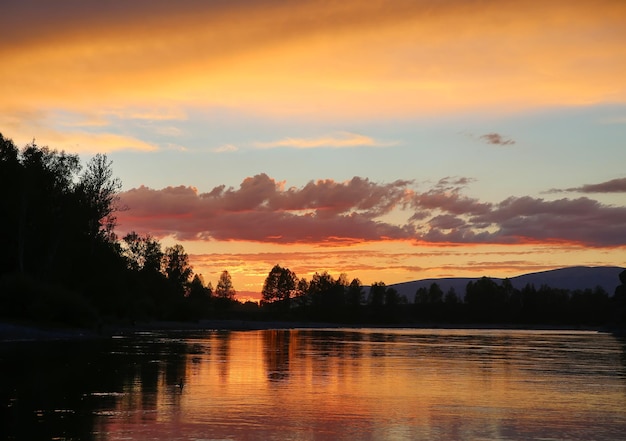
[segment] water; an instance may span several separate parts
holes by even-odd
[[[107,341],[0,344],[1,439],[112,440],[506,440],[626,440],[626,342],[605,334],[589,332],[542,331],[345,329],[341,330],[291,330],[146,333]]]

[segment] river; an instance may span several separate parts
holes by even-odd
[[[1,439],[35,440],[373,440],[626,440],[626,341],[607,334],[583,331],[396,329],[293,329],[256,331],[146,332],[93,341],[0,343],[0,369]]]

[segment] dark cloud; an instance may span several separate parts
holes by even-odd
[[[554,189],[550,192],[569,192],[592,193],[626,193],[626,178],[619,178],[615,179],[596,184],[586,184],[580,187],[569,188],[565,190]]]
[[[356,177],[348,181],[320,180],[299,187],[284,188],[284,183],[278,182],[263,173],[246,179],[237,188],[217,187],[204,194],[191,187],[169,187],[159,190],[142,187],[121,194],[121,203],[130,209],[119,213],[120,230],[147,232],[159,237],[171,235],[181,240],[235,240],[277,243],[311,243],[323,245],[338,245],[368,241],[395,240],[409,240],[418,243],[457,244],[480,243],[509,244],[533,243],[572,244],[595,247],[626,246],[626,207],[609,206],[589,198],[547,200],[528,196],[508,198],[498,203],[485,202],[463,195],[461,190],[467,178],[443,179],[429,190],[417,192],[410,181],[400,180],[385,184],[374,183],[365,178]],[[390,221],[389,215],[404,210],[406,221]]]
[[[509,138],[506,138],[500,134],[494,132],[488,133],[483,135],[478,138],[485,141],[489,144],[496,145],[503,145],[501,146],[511,145],[515,144],[515,141]]]
[[[487,213],[470,219],[472,223],[487,224],[498,229],[487,236],[491,241],[505,243],[543,242],[567,242],[590,246],[626,246],[626,207],[611,207],[587,198],[563,199],[548,201],[539,198],[525,197],[511,197],[501,202]]]
[[[437,210],[458,215],[463,214],[479,214],[489,211],[491,207],[491,203],[484,203],[474,198],[470,198],[460,194],[460,189],[446,190],[441,190],[437,188],[425,192],[414,194],[412,198],[412,205],[417,209],[418,215],[421,215],[423,210]]]
[[[456,192],[431,191],[413,196],[421,220],[414,216],[413,221],[421,221],[418,230],[419,240],[438,243],[498,243],[503,244],[536,243],[573,243],[586,246],[603,247],[626,246],[626,207],[615,207],[601,204],[597,201],[587,198],[548,200],[530,197],[510,197],[497,204],[483,203],[475,199],[465,197]],[[419,208],[428,208],[434,215],[424,217]]]

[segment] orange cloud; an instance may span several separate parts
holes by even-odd
[[[44,127],[40,127],[35,129],[26,129],[11,131],[11,133],[17,133],[17,136],[11,136],[17,146],[22,146],[38,139],[44,139],[54,149],[77,153],[107,153],[122,150],[155,151],[159,148],[157,146],[133,137],[108,133],[91,133],[83,131],[72,130],[68,131],[62,131],[51,129]]]
[[[277,141],[269,142],[258,142],[253,145],[259,148],[268,148],[287,147],[301,149],[317,148],[321,147],[336,148],[371,147],[382,147],[396,144],[392,142],[381,142],[367,136],[345,132],[341,132],[331,136],[315,138],[288,138]]]
[[[514,110],[538,107],[626,101],[626,50],[625,3],[608,0],[593,3],[561,1],[547,2],[490,1],[478,4],[459,0],[450,2],[400,1],[389,3],[351,1],[338,3],[307,1],[292,3],[270,2],[208,2],[185,1],[172,4],[141,1],[123,4],[87,1],[53,9],[44,1],[11,4],[5,11],[0,55],[5,62],[0,73],[1,110],[34,106],[45,109],[61,107],[84,111],[93,107],[106,108],[122,105],[151,108],[157,105],[226,106],[279,115],[314,115],[319,118],[399,116],[482,109]]]

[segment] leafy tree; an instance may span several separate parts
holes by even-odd
[[[370,288],[368,303],[371,307],[376,308],[381,308],[384,304],[385,298],[386,286],[384,282],[380,281],[381,282],[376,282],[371,285]]]
[[[419,304],[425,304],[429,303],[429,293],[427,288],[425,287],[421,287],[416,290],[415,296],[414,303]]]
[[[106,309],[106,313],[123,310],[121,297],[126,291],[124,287],[124,268],[120,247],[111,238],[98,233],[101,218],[98,213],[112,213],[113,209],[107,200],[100,200],[99,211],[95,210],[87,197],[86,184],[93,176],[92,161],[83,175],[79,175],[81,168],[78,156],[36,145],[34,141],[20,150],[9,140],[0,135],[0,198],[3,210],[0,222],[0,242],[3,252],[0,262],[0,273],[12,275],[21,274],[23,279],[33,281],[22,285],[23,291],[14,291],[16,296],[29,292],[39,298],[27,300],[53,309],[55,299],[49,292],[71,301]],[[101,170],[107,174],[100,182],[104,184],[113,180],[109,161],[101,161]],[[113,195],[118,187],[110,187]],[[113,293],[108,298],[103,294],[107,292]],[[27,290],[26,285],[37,288]]]
[[[16,189],[20,195],[20,202],[17,214],[17,259],[20,272],[34,274],[40,278],[62,275],[56,270],[69,264],[67,258],[74,259],[78,256],[70,249],[79,244],[76,236],[81,231],[72,228],[75,221],[74,216],[77,212],[73,190],[75,177],[80,168],[79,157],[37,146],[34,142],[25,147],[21,153],[21,165],[20,182],[16,183]]]
[[[501,319],[503,308],[505,304],[505,298],[501,287],[489,277],[483,277],[475,282],[471,281],[467,283],[466,290],[465,301],[469,307],[469,311],[473,319],[480,321],[493,321],[497,319]]]
[[[210,286],[205,286],[204,280],[200,274],[195,274],[189,285],[189,290],[187,298],[190,308],[189,307],[191,317],[196,318],[200,318],[208,316],[212,294],[212,290]]]
[[[435,282],[434,282],[430,285],[428,293],[428,303],[434,304],[435,303],[441,303],[443,300],[443,292],[439,285]]]
[[[88,163],[78,183],[76,191],[89,215],[88,234],[93,238],[99,235],[106,240],[113,240],[113,231],[116,224],[116,220],[114,214],[117,208],[116,203],[119,197],[118,194],[121,188],[121,181],[113,176],[112,163],[108,159],[106,155],[100,154],[96,154]]]
[[[313,313],[316,318],[324,320],[333,320],[337,318],[345,302],[344,293],[344,288],[340,281],[335,280],[327,271],[314,274],[309,284],[309,293],[312,304]]]
[[[231,277],[228,271],[224,270],[221,274],[218,281],[215,291],[215,296],[221,299],[234,300],[236,292],[233,286]]]
[[[594,289],[576,290],[571,294],[570,301],[570,310],[571,318],[575,323],[600,324],[606,321],[610,315],[609,312],[610,302],[608,293],[600,285]]]
[[[350,283],[347,289],[346,297],[346,301],[349,306],[354,309],[358,309],[361,305],[363,301],[364,297],[364,290],[361,282],[358,278],[354,278]]]
[[[454,288],[455,287],[450,287],[448,291],[446,293],[444,299],[444,303],[451,305],[457,304],[459,301],[458,297]]]
[[[570,298],[570,294],[568,290],[548,287],[548,285],[542,285],[536,293],[540,303],[536,320],[543,323],[562,322],[566,321],[565,317]]]
[[[123,253],[126,258],[129,269],[139,271],[150,273],[161,273],[163,268],[164,258],[164,254],[161,249],[161,245],[156,239],[149,235],[141,236],[135,232],[132,232],[123,237],[124,245]]]
[[[622,270],[618,276],[621,283],[615,288],[614,295],[611,300],[612,314],[612,320],[616,322],[618,325],[625,326],[626,324],[626,270]]]
[[[385,305],[389,308],[393,308],[404,302],[406,299],[403,300],[403,297],[400,296],[397,290],[391,287],[387,287],[384,294],[384,301]]]
[[[309,293],[314,297],[318,296],[329,291],[331,291],[335,284],[335,279],[327,272],[325,271],[320,274],[316,272],[312,277],[309,283]]]
[[[296,274],[287,268],[283,268],[277,264],[270,271],[264,283],[262,290],[262,297],[261,304],[280,304],[283,309],[288,309],[290,300],[293,294],[296,290],[297,279]]]
[[[189,281],[193,273],[193,270],[189,263],[189,259],[182,245],[178,244],[166,248],[164,256],[165,262],[165,273],[175,293],[180,296],[185,295]]]
[[[344,288],[347,288],[349,285],[348,277],[346,273],[341,273],[336,281],[336,284]]]
[[[21,198],[20,191],[22,167],[19,161],[19,152],[12,140],[4,138],[0,132],[0,201],[2,209],[2,215],[0,215],[0,248],[2,251],[0,254],[0,273],[11,273],[17,271],[18,261],[18,237],[17,233],[18,229],[18,214],[20,210]]]
[[[190,298],[198,297],[199,298],[205,298],[209,299],[212,295],[212,290],[209,286],[205,285],[204,279],[201,274],[195,274],[192,280],[189,285],[189,289],[188,296]]]
[[[309,284],[306,278],[300,278],[297,283],[296,289],[294,295],[293,302],[295,306],[304,313],[310,304]]]
[[[143,252],[144,250],[142,271],[157,274],[162,273],[164,260],[164,254],[161,248],[161,244],[157,240],[150,236],[145,236],[144,245]]]

